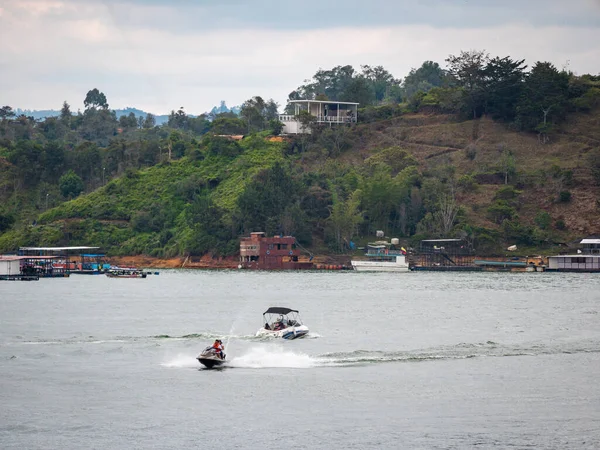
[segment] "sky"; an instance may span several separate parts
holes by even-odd
[[[183,106],[188,113],[197,114],[208,111],[223,100],[230,106],[238,105],[255,95],[274,99],[283,107],[289,93],[308,79],[320,68],[329,69],[338,65],[382,65],[398,79],[427,59],[445,66],[445,58],[462,50],[485,50],[492,56],[508,56],[525,60],[530,66],[537,61],[550,61],[560,68],[566,67],[577,74],[600,74],[600,0],[299,0],[0,0],[0,104],[25,109],[59,109],[65,99],[75,111],[82,108],[86,92],[94,87],[105,93],[111,109],[135,107],[157,114],[164,114]]]

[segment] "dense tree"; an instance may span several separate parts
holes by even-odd
[[[390,73],[381,66],[373,66],[365,65],[361,66],[361,72],[356,72],[352,65],[337,66],[329,70],[319,69],[311,80],[306,80],[304,84],[289,94],[288,101],[293,100],[308,99],[358,102],[363,106],[380,103],[387,99],[396,99],[399,95],[399,81]],[[289,114],[294,114],[293,108],[289,102],[284,111]]]
[[[335,194],[333,196],[333,204],[331,208],[331,213],[328,222],[330,232],[334,240],[336,250],[340,252],[345,251],[354,235],[358,233],[358,227],[363,220],[362,214],[359,208],[360,202],[361,192],[357,190],[345,201]]]
[[[418,69],[412,68],[409,73],[404,79],[402,85],[402,92],[404,99],[408,99],[415,95],[418,91],[426,92],[435,87],[442,86],[446,75],[443,69],[439,65],[438,63],[431,61],[425,61]]]
[[[99,108],[108,109],[107,99],[104,93],[100,92],[97,88],[95,88],[87,92],[84,102],[84,106],[87,108]]]
[[[30,188],[36,186],[39,182],[44,171],[43,167],[44,157],[44,148],[39,144],[29,140],[19,140],[15,146],[14,150],[9,153],[8,160],[18,168],[19,178],[24,181],[25,187]]]
[[[69,128],[72,116],[72,114],[70,108],[70,106],[65,100],[61,109],[60,115],[60,119],[63,124]]]
[[[360,76],[353,79],[346,87],[345,91],[341,93],[339,99],[340,101],[355,102],[359,103],[362,106],[366,106],[371,104],[375,96],[373,85],[364,77]]]
[[[15,116],[15,114],[11,106],[4,106],[0,108],[0,119],[5,120],[11,118]]]
[[[238,135],[243,134],[247,132],[247,124],[241,119],[237,118],[233,118],[223,115],[219,115],[212,123],[212,132],[218,135]]]
[[[263,230],[268,234],[274,234],[280,231],[282,216],[287,207],[295,202],[298,197],[299,189],[297,184],[283,165],[276,163],[272,168],[261,171],[245,189],[238,199],[238,206],[240,217],[240,226],[246,232],[258,230]]]
[[[12,225],[14,224],[15,220],[14,216],[11,214],[0,211],[0,233],[2,233],[11,228]]]
[[[156,120],[153,114],[149,113],[148,113],[143,123],[143,128],[148,129],[153,128],[156,124]]]
[[[64,148],[58,141],[51,141],[46,144],[44,148],[43,164],[44,170],[43,179],[49,182],[56,182],[59,174],[62,173],[65,165],[65,155]]]
[[[477,118],[483,111],[485,95],[486,82],[485,69],[489,60],[489,55],[483,51],[473,51],[461,51],[459,56],[451,55],[445,60],[448,64],[448,73],[457,85],[463,89],[466,110],[469,111],[473,118]]]
[[[257,131],[263,131],[271,120],[278,120],[278,106],[276,102],[271,99],[267,101],[263,100],[261,96],[256,96],[243,103],[240,112],[240,117],[247,122],[248,132]]]
[[[495,57],[488,62],[484,70],[485,82],[485,112],[490,114],[496,119],[500,119],[510,121],[514,120],[516,113],[516,106],[520,99],[523,91],[526,65],[524,65],[524,60],[513,60],[508,56],[503,58]]]
[[[393,77],[393,75],[381,66],[372,67],[368,65],[361,66],[362,72],[362,76],[370,85],[370,90],[374,95],[375,102],[381,102],[387,97],[394,95],[390,90],[394,87],[399,87],[400,82]],[[365,105],[369,103],[364,103]]]
[[[84,189],[84,185],[82,179],[70,169],[67,173],[60,177],[59,184],[60,191],[64,198],[74,198],[78,196]]]
[[[527,77],[523,89],[523,93],[517,107],[517,120],[524,130],[538,130],[542,142],[546,142],[553,124],[562,119],[566,113],[568,103],[569,73],[557,70],[555,66],[548,62],[537,62]]]
[[[211,122],[206,119],[208,118],[204,115],[201,115],[197,117],[190,117],[188,120],[188,125],[189,131],[197,135],[201,135],[207,133],[211,128]]]
[[[131,112],[126,116],[124,115],[119,118],[119,123],[120,127],[124,130],[137,128],[138,124],[137,118],[133,112]]]
[[[264,129],[265,121],[262,113],[265,108],[265,101],[259,96],[255,96],[242,104],[240,115],[242,119],[246,121],[248,128],[247,132],[256,131],[261,131]]]
[[[221,254],[227,253],[227,245],[229,240],[233,238],[231,231],[225,224],[223,211],[216,205],[207,192],[203,192],[201,195],[197,196],[193,202],[185,211],[185,220],[190,230],[182,241],[183,251],[193,255],[201,255],[210,251],[219,250]],[[239,245],[236,239],[235,244]]]
[[[173,111],[170,113],[167,124],[170,127],[184,130],[188,130],[188,117],[183,108],[181,106],[177,112]]]
[[[114,112],[107,109],[97,109],[92,107],[87,109],[86,109],[82,117],[81,125],[78,130],[82,138],[86,140],[91,141],[103,146],[106,146],[111,138],[117,134],[117,128],[118,122]]]

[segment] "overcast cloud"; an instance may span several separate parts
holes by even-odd
[[[87,90],[96,87],[106,94],[111,108],[134,106],[160,115],[183,105],[189,113],[202,113],[225,99],[231,107],[257,94],[284,104],[288,93],[320,69],[348,63],[358,68],[362,64],[383,65],[399,79],[426,60],[434,60],[443,65],[446,56],[470,49],[484,49],[492,55],[525,58],[530,66],[537,60],[551,61],[559,67],[565,66],[577,73],[600,73],[600,0],[425,0],[417,1],[389,0],[304,0],[300,2],[265,0],[26,0],[0,1],[0,103],[27,109],[58,109],[66,99],[74,109],[81,108]]]

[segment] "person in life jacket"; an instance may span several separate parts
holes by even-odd
[[[221,340],[219,339],[217,339],[212,346],[212,347],[221,359],[224,359],[224,354],[223,352],[224,348]]]

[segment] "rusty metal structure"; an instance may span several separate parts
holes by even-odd
[[[242,237],[240,240],[240,261],[239,268],[259,270],[300,270],[313,269],[313,263],[309,260],[300,260],[301,256],[295,237],[291,236],[280,236],[266,237],[264,232],[252,232],[249,237]]]
[[[466,241],[459,239],[434,239],[430,240],[421,240],[418,251],[409,257],[412,270],[481,270],[481,267],[474,266],[474,252],[472,247]]]

